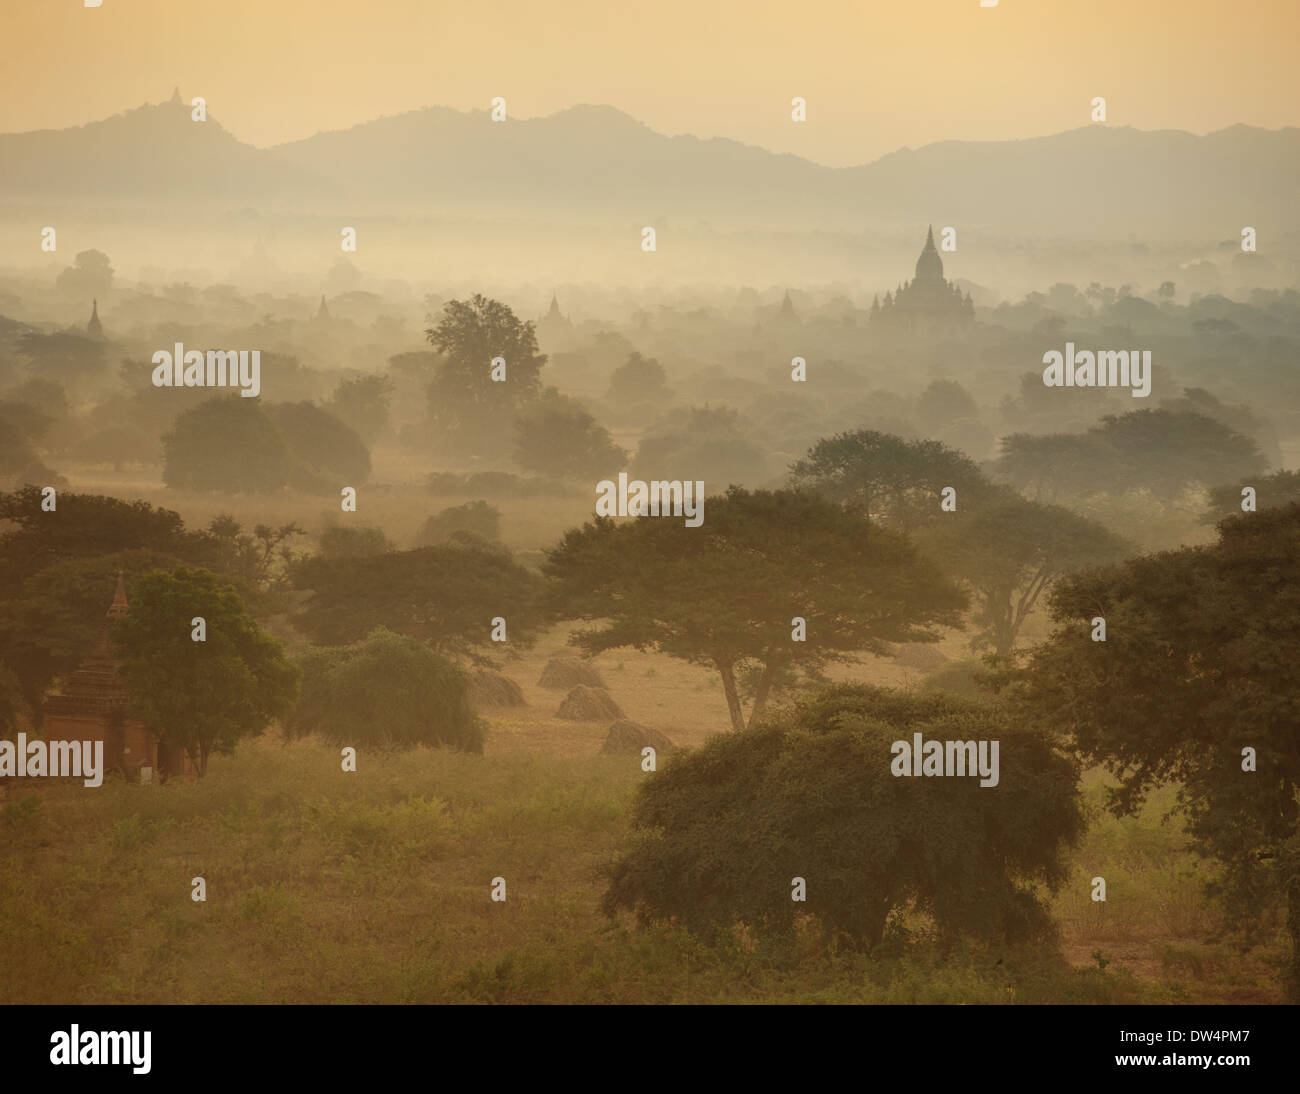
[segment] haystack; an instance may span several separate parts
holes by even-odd
[[[470,674],[469,687],[470,702],[475,706],[498,706],[517,707],[527,705],[520,685],[506,676],[483,670],[477,670]]]
[[[622,719],[612,724],[601,750],[601,754],[641,756],[643,747],[654,747],[658,755],[672,750],[675,746],[665,735],[656,730],[627,719]]]
[[[618,705],[604,689],[578,685],[569,692],[556,713],[556,717],[567,720],[582,721],[592,721],[624,718],[624,713]]]
[[[580,685],[595,688],[605,688],[605,682],[598,672],[590,663],[571,657],[553,657],[548,662],[539,680],[539,686],[560,690],[570,689]]]

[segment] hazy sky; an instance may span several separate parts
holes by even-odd
[[[581,101],[614,105],[662,132],[728,137],[838,165],[866,162],[890,150],[945,139],[1005,139],[1052,133],[1087,124],[1093,96],[1107,98],[1109,124],[1206,132],[1239,122],[1271,128],[1300,124],[1299,3],[1294,0],[1005,0],[987,9],[974,0],[463,0],[104,0],[100,8],[85,9],[81,0],[0,0],[7,57],[0,71],[0,132],[76,125],[170,96],[173,87],[207,98],[209,113],[240,138],[262,146],[428,105],[487,109],[493,96],[506,96],[511,116],[538,117]],[[790,101],[796,94],[808,100],[808,122],[790,121]]]

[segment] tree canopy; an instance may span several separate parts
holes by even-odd
[[[1103,525],[1060,506],[1042,504],[1025,499],[1010,489],[991,489],[976,503],[929,525],[918,536],[918,543],[971,589],[977,599],[973,620],[977,628],[974,644],[1002,655],[1010,653],[1023,625],[1047,588],[1062,575],[1076,569],[1109,564],[1135,552],[1135,548]]]
[[[1222,863],[1231,906],[1247,916],[1273,901],[1286,903],[1292,949],[1290,992],[1300,997],[1300,734],[1300,518],[1300,503],[1225,519],[1218,543],[1132,559],[1121,565],[1065,578],[1051,594],[1051,611],[1057,626],[1050,640],[1033,651],[1014,688],[1034,715],[1073,735],[1084,757],[1104,763],[1121,782],[1110,796],[1116,813],[1134,812],[1151,788],[1166,781],[1179,784],[1178,802],[1199,845]],[[1092,640],[1095,618],[1105,619],[1105,641]]]
[[[1009,717],[1001,706],[940,695],[923,696],[856,685],[828,689],[815,700],[745,734],[714,737],[703,747],[670,762],[644,783],[634,806],[635,839],[610,869],[605,911],[633,910],[641,921],[670,920],[709,938],[729,929],[738,921],[763,934],[790,932],[797,912],[806,911],[826,929],[868,948],[881,943],[890,914],[908,909],[929,913],[943,933],[1012,940],[1049,931],[1048,915],[1034,886],[1057,887],[1067,875],[1063,854],[1084,830],[1075,765],[1042,731]],[[974,777],[899,777],[892,773],[893,742],[918,733],[928,740],[999,741],[998,785],[981,787]],[[793,878],[806,882],[806,901],[792,901]]]
[[[294,469],[294,458],[282,435],[257,400],[222,394],[180,413],[163,439],[163,481],[168,487],[217,492],[250,492],[283,489]]]
[[[137,581],[128,613],[115,622],[110,634],[121,659],[119,672],[130,695],[130,711],[151,731],[170,746],[187,750],[200,776],[206,773],[209,754],[233,751],[238,739],[261,732],[271,721],[290,712],[298,696],[299,669],[286,659],[279,643],[262,631],[246,612],[235,590],[208,571],[180,568],[171,573],[153,572]],[[202,617],[207,632],[204,641],[192,640],[194,618]]]
[[[734,486],[725,495],[708,497],[702,526],[689,528],[681,518],[643,517],[620,523],[606,516],[567,532],[543,565],[557,613],[598,624],[575,635],[574,641],[589,653],[622,646],[653,649],[720,672],[734,729],[745,729],[736,673],[750,664],[762,668],[750,721],[762,710],[773,680],[787,667],[813,672],[856,651],[885,652],[887,642],[937,640],[936,625],[957,626],[966,597],[905,539],[814,494],[789,490],[750,492]],[[794,638],[796,616],[806,621],[801,641]]]
[[[468,301],[448,300],[437,323],[426,330],[427,339],[443,356],[428,392],[430,425],[439,432],[441,445],[457,450],[481,441],[483,430],[494,430],[506,437],[516,409],[537,396],[541,389],[540,373],[548,358],[539,351],[533,322],[522,322],[506,304],[476,294]],[[492,380],[492,360],[499,357],[505,360],[505,380]]]
[[[541,580],[512,559],[508,551],[483,543],[457,543],[357,557],[312,556],[295,562],[289,571],[295,588],[313,593],[294,618],[295,624],[318,644],[343,645],[359,641],[379,625],[421,640],[445,653],[460,654],[482,661],[481,649],[501,646],[491,641],[492,619],[506,618],[508,647],[529,645],[549,619],[541,603]]]
[[[944,487],[953,487],[957,493],[959,508],[988,486],[974,460],[934,439],[910,441],[895,435],[862,429],[822,439],[790,469],[792,486],[813,490],[839,503],[853,506],[872,519],[905,531],[942,516],[939,498]]]

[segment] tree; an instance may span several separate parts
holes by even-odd
[[[256,401],[236,396],[217,396],[181,413],[163,439],[163,482],[172,488],[219,492],[270,491],[284,488],[294,467],[294,456],[273,422]]]
[[[619,647],[652,648],[720,673],[734,730],[746,728],[736,673],[753,664],[761,668],[749,724],[762,712],[773,681],[788,667],[813,672],[856,651],[886,652],[888,641],[938,641],[932,625],[957,626],[966,598],[904,538],[815,495],[787,490],[749,492],[734,486],[724,496],[709,497],[703,525],[691,529],[678,517],[644,517],[620,524],[605,516],[567,533],[543,563],[557,613],[602,624],[574,636],[573,641],[589,653]],[[803,640],[795,640],[796,616],[805,620]]]
[[[297,589],[313,593],[294,618],[295,624],[317,644],[341,645],[358,641],[379,625],[418,639],[445,653],[485,660],[476,650],[500,646],[490,640],[494,617],[506,618],[509,648],[528,645],[551,619],[541,607],[541,579],[514,561],[506,550],[482,543],[456,543],[356,558],[328,558],[317,555],[294,563],[290,576]]]
[[[519,466],[557,478],[600,478],[612,475],[625,465],[628,453],[614,443],[611,436],[578,401],[548,388],[543,395],[522,410],[516,420],[514,457]]]
[[[251,597],[261,599],[258,594],[283,586],[286,569],[296,558],[291,541],[307,533],[295,521],[276,526],[257,523],[251,533],[244,531],[244,526],[229,514],[221,514],[211,520],[204,535],[219,547],[223,563],[221,571],[236,580],[246,601]]]
[[[909,441],[897,436],[873,431],[845,432],[822,440],[791,468],[791,486],[814,490],[832,500],[859,510],[868,518],[907,531],[944,515],[939,505],[943,487],[954,487],[959,499],[972,499],[989,486],[976,464],[966,456],[934,440]]]
[[[481,442],[483,431],[508,429],[517,408],[540,393],[540,372],[548,357],[539,353],[534,323],[520,321],[506,304],[475,294],[470,301],[447,301],[438,324],[425,330],[428,340],[444,357],[429,391],[429,423],[443,434],[442,441],[453,449],[465,449]],[[505,381],[492,380],[492,360],[499,357],[505,360]]]
[[[643,436],[632,462],[632,471],[646,479],[686,479],[702,481],[716,490],[726,484],[762,482],[770,475],[767,453],[754,442],[750,425],[731,407],[705,406],[691,408],[684,418],[676,417],[655,426]]]
[[[105,614],[119,573],[126,573],[128,580],[160,568],[173,568],[182,562],[176,556],[148,549],[136,549],[84,557],[71,557],[49,565],[27,579],[12,597],[0,600],[0,661],[7,665],[17,679],[24,700],[39,724],[42,702],[57,677],[74,670],[93,650],[105,624]]]
[[[111,289],[114,273],[109,256],[99,250],[89,249],[76,254],[73,266],[67,267],[57,276],[56,285],[60,291],[73,296],[88,298],[105,295]]]
[[[929,527],[918,541],[977,595],[974,621],[979,628],[972,645],[986,647],[1003,656],[1011,652],[1023,624],[1050,585],[1068,571],[1113,562],[1135,552],[1135,548],[1101,524],[1059,506],[1038,504],[1007,489],[985,495],[975,506],[969,506]]]
[[[368,480],[371,470],[370,453],[357,433],[332,414],[307,401],[294,403],[268,404],[266,413],[289,449],[297,464],[290,477],[290,485],[308,491],[337,495],[343,485],[359,486]]]
[[[372,445],[388,425],[394,383],[387,375],[368,375],[342,381],[337,386],[325,409],[352,428],[364,442]]]
[[[1179,784],[1177,803],[1199,848],[1221,862],[1228,909],[1244,918],[1276,903],[1285,904],[1292,951],[1287,981],[1291,999],[1300,1002],[1300,761],[1296,728],[1300,699],[1300,538],[1300,504],[1224,519],[1217,544],[1163,553],[1063,579],[1050,597],[1055,631],[1006,682],[1030,712],[1072,735],[1083,757],[1104,763],[1120,782],[1109,794],[1116,815],[1135,812],[1151,788],[1168,781]],[[1092,641],[1096,618],[1105,619],[1106,641]]]
[[[340,525],[324,528],[319,537],[319,547],[321,555],[328,558],[346,558],[367,557],[385,553],[395,549],[395,545],[390,541],[380,528],[367,526],[361,527]]]
[[[1042,730],[1015,722],[997,705],[941,695],[926,696],[861,686],[838,686],[777,720],[742,735],[715,737],[702,748],[670,762],[643,785],[634,807],[635,840],[610,869],[604,910],[634,910],[641,921],[671,920],[709,938],[740,922],[762,934],[791,932],[796,912],[807,910],[825,929],[869,949],[881,943],[890,914],[910,909],[930,915],[943,934],[1014,940],[1048,933],[1051,924],[1034,886],[1058,887],[1067,874],[1063,853],[1083,831],[1076,764],[1056,750]],[[999,741],[998,785],[981,787],[979,777],[921,778],[892,774],[895,740],[911,743],[915,732],[930,740]],[[791,901],[791,880],[806,879],[806,902]]]
[[[298,695],[299,669],[285,658],[282,648],[249,617],[234,589],[208,571],[179,568],[171,573],[153,572],[137,582],[129,612],[115,622],[110,635],[121,658],[119,673],[130,695],[129,710],[151,731],[173,748],[185,748],[201,777],[206,773],[209,754],[232,752],[239,739],[257,733],[292,709]],[[205,620],[206,641],[191,640],[195,617]]]
[[[107,347],[104,342],[79,334],[61,331],[48,334],[29,331],[18,339],[17,353],[24,358],[28,368],[39,378],[82,386],[89,381],[97,380],[104,371]]]
[[[142,501],[129,502],[105,496],[59,492],[54,512],[44,511],[40,487],[32,486],[0,496],[0,520],[11,527],[0,533],[0,600],[14,597],[27,579],[49,565],[70,559],[109,554],[130,549],[146,549],[210,567],[223,565],[222,546],[205,533],[187,531],[179,514]]]
[[[957,382],[949,380],[935,380],[929,384],[917,399],[915,412],[917,421],[923,430],[930,434],[939,432],[959,419],[978,417],[978,406],[968,391]]]
[[[1242,513],[1243,488],[1252,487],[1255,491],[1255,504],[1257,509],[1283,507],[1300,501],[1300,472],[1281,470],[1266,476],[1254,476],[1241,480],[1238,484],[1217,486],[1209,491],[1210,503],[1204,518],[1205,523],[1216,524],[1226,517]]]
[[[1145,485],[1156,491],[1175,493],[1189,483],[1207,485],[1264,472],[1265,462],[1255,442],[1219,421],[1199,412],[1178,412],[1160,408],[1104,417],[1101,424],[1091,431],[1113,447],[1130,482]]]
[[[475,500],[456,506],[447,507],[425,521],[416,536],[416,547],[430,546],[445,543],[457,533],[468,533],[490,543],[499,540],[501,512],[484,500]]]
[[[379,626],[356,645],[339,648],[310,648],[300,660],[303,674],[301,700],[284,728],[290,737],[314,732],[338,746],[409,747],[421,744],[450,746],[480,754],[483,749],[483,722],[472,713],[466,676],[453,664],[418,641]]]
[[[1031,492],[1035,501],[1048,502],[1122,488],[1124,470],[1114,449],[1105,439],[1093,433],[1036,435],[1017,433],[1001,438],[1001,454],[993,464],[994,474],[1020,491]]]
[[[659,404],[659,409],[663,409],[672,398],[672,393],[667,384],[666,373],[656,358],[645,358],[639,352],[633,351],[624,363],[614,370],[610,376],[608,395],[609,402],[620,405],[633,406],[644,404]]]
[[[34,376],[8,390],[4,397],[6,402],[11,401],[34,409],[51,421],[60,421],[68,417],[70,409],[66,391],[62,384],[46,377]]]

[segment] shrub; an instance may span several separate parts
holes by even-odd
[[[1075,767],[1038,729],[1012,724],[1002,706],[860,686],[840,686],[758,728],[712,739],[704,748],[673,760],[643,785],[634,810],[635,840],[610,869],[605,911],[634,910],[642,923],[667,919],[714,939],[740,921],[758,934],[789,934],[797,912],[808,912],[825,930],[869,948],[880,944],[890,914],[910,910],[930,915],[942,934],[1018,940],[1048,933],[1051,920],[1033,885],[1055,888],[1066,878],[1062,854],[1084,828]],[[999,783],[983,788],[978,777],[899,777],[891,774],[892,742],[919,732],[928,740],[999,740]],[[791,901],[792,878],[806,879],[806,903]]]
[[[303,672],[301,701],[285,725],[288,736],[300,736],[315,732],[334,745],[408,748],[420,744],[449,746],[469,752],[483,751],[483,724],[471,710],[468,680],[456,666],[420,642],[378,626],[354,646],[328,649],[312,648],[299,659]]]

